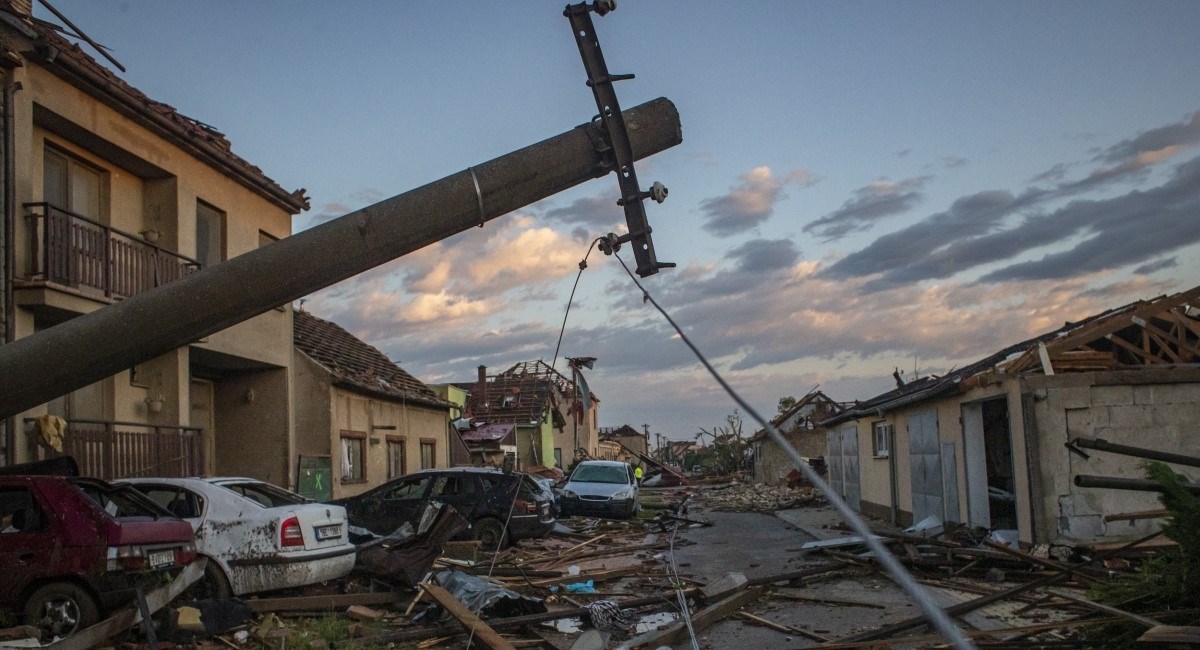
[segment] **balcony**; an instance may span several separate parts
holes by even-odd
[[[141,476],[164,477],[190,477],[204,475],[205,469],[203,429],[191,427],[161,426],[130,422],[70,419],[62,439],[63,453],[58,453],[42,444],[37,445],[38,460],[61,456],[72,456],[78,464],[81,475],[111,480],[119,478]],[[39,438],[36,418],[26,418],[25,423],[32,436]]]
[[[132,296],[179,279],[199,269],[201,265],[197,261],[170,251],[133,235],[46,203],[24,204],[29,211],[29,269],[25,279],[49,283],[74,289],[87,296],[115,300]]]

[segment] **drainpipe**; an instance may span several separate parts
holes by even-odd
[[[15,92],[23,87],[20,82],[14,82],[5,85],[3,106],[3,270],[0,274],[3,278],[3,340],[6,345],[15,339],[14,297],[13,290],[15,221],[16,217],[15,168],[15,149],[13,144],[15,127],[15,120],[13,108]],[[5,420],[5,460],[10,465],[14,463],[16,447],[16,415],[9,415]]]

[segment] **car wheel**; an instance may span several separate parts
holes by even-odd
[[[475,522],[474,526],[476,539],[482,542],[483,550],[494,552],[496,549],[504,547],[509,541],[507,532],[503,524],[499,520],[491,518],[486,518]]]
[[[203,576],[185,592],[185,598],[189,600],[222,599],[232,598],[233,594],[231,586],[223,571],[213,558],[207,558],[207,564]]]
[[[46,639],[63,638],[97,623],[99,615],[95,600],[82,588],[70,583],[60,582],[46,585],[33,592],[25,604],[24,613],[25,624],[38,628]]]

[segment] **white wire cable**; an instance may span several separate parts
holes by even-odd
[[[684,333],[680,327],[639,282],[620,256],[613,253],[634,283],[642,292],[644,301],[652,304],[668,322],[701,363],[730,396],[748,415],[765,429],[776,444],[782,449],[810,483],[822,493],[850,527],[861,537],[899,587],[909,595],[921,609],[931,626],[935,628],[957,649],[970,650],[975,647],[923,587],[919,585],[891,553],[874,535],[862,520],[848,505],[812,468],[788,442],[781,432],[767,421],[730,386]]]
[[[676,565],[674,553],[674,546],[675,538],[679,528],[679,522],[675,522],[670,539],[669,546],[669,564],[674,587],[680,607],[680,613],[686,625],[693,650],[700,650],[693,626],[686,596],[680,585],[681,584]]]

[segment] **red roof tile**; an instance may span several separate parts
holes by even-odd
[[[295,311],[293,319],[294,341],[296,347],[323,367],[333,376],[335,384],[400,401],[412,401],[440,408],[450,408],[452,403],[442,399],[429,387],[392,362],[378,349],[364,342],[334,323],[321,319],[303,311]]]

